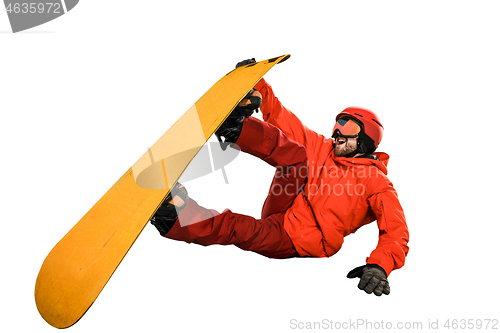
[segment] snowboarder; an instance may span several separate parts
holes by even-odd
[[[271,86],[262,78],[254,88],[224,122],[216,133],[219,138],[223,137],[227,143],[238,145],[241,150],[258,157],[277,169],[259,219],[225,210],[222,214],[202,207],[189,197],[185,188],[181,184],[175,187],[156,213],[151,222],[164,237],[207,246],[213,244],[232,244],[242,249],[252,251],[271,258],[310,257],[329,257],[338,252],[342,246],[343,238],[363,226],[376,220],[379,230],[379,240],[377,246],[366,260],[366,264],[352,270],[346,277],[360,277],[358,288],[378,296],[391,293],[387,277],[393,270],[403,267],[408,250],[409,233],[402,208],[392,184],[386,175],[389,155],[375,151],[382,139],[383,127],[377,115],[370,110],[354,107],[349,107],[337,115],[331,138],[324,137],[304,126],[301,121],[276,98]],[[259,106],[262,111],[264,122],[250,116]],[[237,67],[254,63],[254,58],[238,63]]]

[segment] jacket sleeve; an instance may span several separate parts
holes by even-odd
[[[272,87],[263,79],[261,79],[254,88],[262,94],[262,101],[261,110],[265,121],[274,125],[280,129],[285,135],[295,141],[300,143],[308,148],[318,143],[318,140],[323,141],[324,137],[311,130],[305,126],[303,124],[296,115],[286,108],[285,108],[274,94]]]
[[[383,176],[384,180],[377,178],[378,183],[385,183],[385,186],[368,198],[370,206],[376,217],[379,230],[379,240],[376,248],[366,260],[367,264],[376,264],[382,267],[388,275],[394,270],[402,267],[409,250],[408,244],[409,240],[409,234],[403,210],[400,203],[396,192],[391,182]]]

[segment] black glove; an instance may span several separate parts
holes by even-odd
[[[358,285],[358,288],[365,291],[366,293],[370,294],[373,292],[376,296],[380,296],[383,294],[390,295],[390,288],[386,272],[379,266],[375,264],[368,264],[363,266],[358,267],[350,271],[347,276],[349,278],[354,278],[359,277],[360,281]]]
[[[237,63],[235,67],[236,68],[244,66],[252,63],[256,63],[256,62],[255,58],[250,58],[252,59],[247,59]]]

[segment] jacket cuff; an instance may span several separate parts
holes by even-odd
[[[390,260],[381,260],[376,258],[370,257],[369,256],[366,260],[366,264],[369,265],[377,265],[381,268],[386,272],[387,276],[391,275],[390,274],[394,269],[394,263]]]

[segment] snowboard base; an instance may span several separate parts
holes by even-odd
[[[227,74],[212,87],[183,115],[168,130],[106,193],[56,245],[49,253],[42,265],[35,286],[35,299],[38,310],[43,318],[51,325],[57,328],[66,328],[76,323],[85,313],[96,299],[135,241],[196,154],[227,117],[234,108],[262,77],[269,70],[277,63],[287,60],[289,55],[278,57],[240,67]]]

